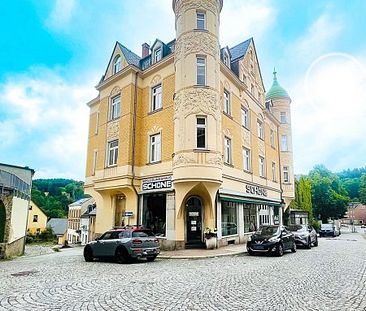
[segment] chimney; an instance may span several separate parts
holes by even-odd
[[[149,55],[150,51],[150,47],[147,43],[143,43],[142,46],[142,58],[144,58]]]

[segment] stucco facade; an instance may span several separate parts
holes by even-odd
[[[27,232],[29,232],[33,234],[39,233],[45,230],[48,218],[41,208],[36,205],[32,200],[29,205],[28,217],[27,226]]]
[[[176,39],[166,44],[158,39],[148,49],[143,44],[143,56],[138,56],[117,42],[105,73],[97,87],[100,95],[88,103],[90,110],[90,120],[85,189],[96,201],[97,209],[95,229],[97,234],[114,227],[136,224],[151,228],[161,239],[164,248],[173,249],[199,246],[204,240],[204,228],[217,228],[218,245],[244,242],[252,230],[265,223],[272,224],[281,222],[282,201],[290,202],[294,189],[285,192],[282,180],[281,156],[279,138],[284,129],[291,135],[290,123],[282,124],[279,117],[283,109],[290,113],[290,102],[281,97],[265,100],[265,91],[253,39],[249,39],[233,47],[220,48],[219,33],[220,17],[223,1],[209,0],[172,1],[176,22]],[[293,170],[291,165],[290,175],[288,185],[293,181]]]

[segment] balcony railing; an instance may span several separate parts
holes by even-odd
[[[4,171],[0,169],[0,194],[6,193],[7,192],[11,192],[16,196],[27,200],[30,198],[31,190],[30,185],[15,175],[6,171]]]

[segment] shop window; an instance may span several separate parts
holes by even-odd
[[[252,232],[256,231],[257,216],[256,211],[256,206],[252,204],[244,204],[244,232]]]
[[[270,223],[269,210],[269,206],[265,205],[260,205],[259,208],[259,224],[262,225],[269,225]]]
[[[143,216],[142,223],[144,227],[153,231],[155,235],[160,236],[166,236],[166,194],[162,193],[157,194],[145,194],[143,197]]]
[[[222,225],[221,223],[222,231],[222,236],[234,235],[237,234],[237,226],[238,222],[237,219],[238,203],[234,202],[222,201],[221,208],[222,213],[221,217]]]

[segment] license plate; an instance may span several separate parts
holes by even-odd
[[[265,249],[264,248],[264,246],[262,245],[254,245],[253,248],[261,250]]]

